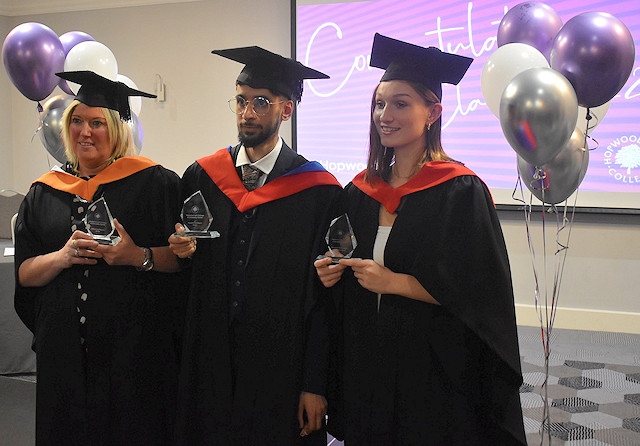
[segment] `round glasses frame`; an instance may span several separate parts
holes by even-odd
[[[250,103],[254,112],[259,116],[264,116],[268,114],[272,104],[280,104],[287,101],[272,102],[267,98],[259,95],[251,100],[248,100],[240,96],[229,99],[227,102],[230,110],[234,113],[238,115],[245,113],[248,106]]]

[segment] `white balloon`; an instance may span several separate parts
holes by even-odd
[[[610,101],[596,107],[592,107],[588,109],[591,119],[587,120],[587,108],[580,106],[578,108],[578,114],[577,127],[584,133],[590,134],[593,129],[602,121],[606,114],[608,110],[610,105]],[[587,126],[589,130],[587,133]]]
[[[94,41],[85,41],[77,44],[70,50],[65,59],[64,68],[65,71],[83,71],[85,70],[92,71],[110,80],[116,80],[118,72],[118,68],[117,61],[112,51],[102,43]],[[72,82],[67,82],[70,88],[76,95],[80,86]]]
[[[139,96],[129,96],[129,102],[132,113],[136,115],[140,114],[142,103],[142,98]],[[116,80],[123,83],[133,89],[139,90],[136,84],[128,77],[119,73]]]
[[[522,43],[508,43],[496,49],[489,57],[483,67],[481,78],[481,87],[484,98],[487,105],[494,115],[499,118],[500,108],[500,101],[504,90],[515,76],[531,68],[549,68],[549,63],[543,54],[538,50],[532,46]]]

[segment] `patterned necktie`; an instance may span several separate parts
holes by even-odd
[[[262,173],[259,169],[251,165],[247,164],[242,166],[242,181],[246,188],[250,191],[254,190],[257,187],[258,181]]]

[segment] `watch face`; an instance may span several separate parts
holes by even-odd
[[[140,271],[149,271],[153,268],[154,264],[153,259],[153,254],[150,248],[143,248],[145,256],[145,258],[142,264],[138,269]]]
[[[147,271],[152,269],[154,265],[153,258],[153,254],[150,248],[145,249],[145,266]]]

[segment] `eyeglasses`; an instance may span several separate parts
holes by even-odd
[[[259,116],[263,116],[267,115],[270,109],[270,105],[275,104],[280,104],[286,101],[272,102],[268,99],[262,96],[258,96],[251,100],[248,100],[240,96],[237,96],[227,101],[230,109],[233,113],[240,115],[245,112],[249,103],[251,103],[253,111]]]

